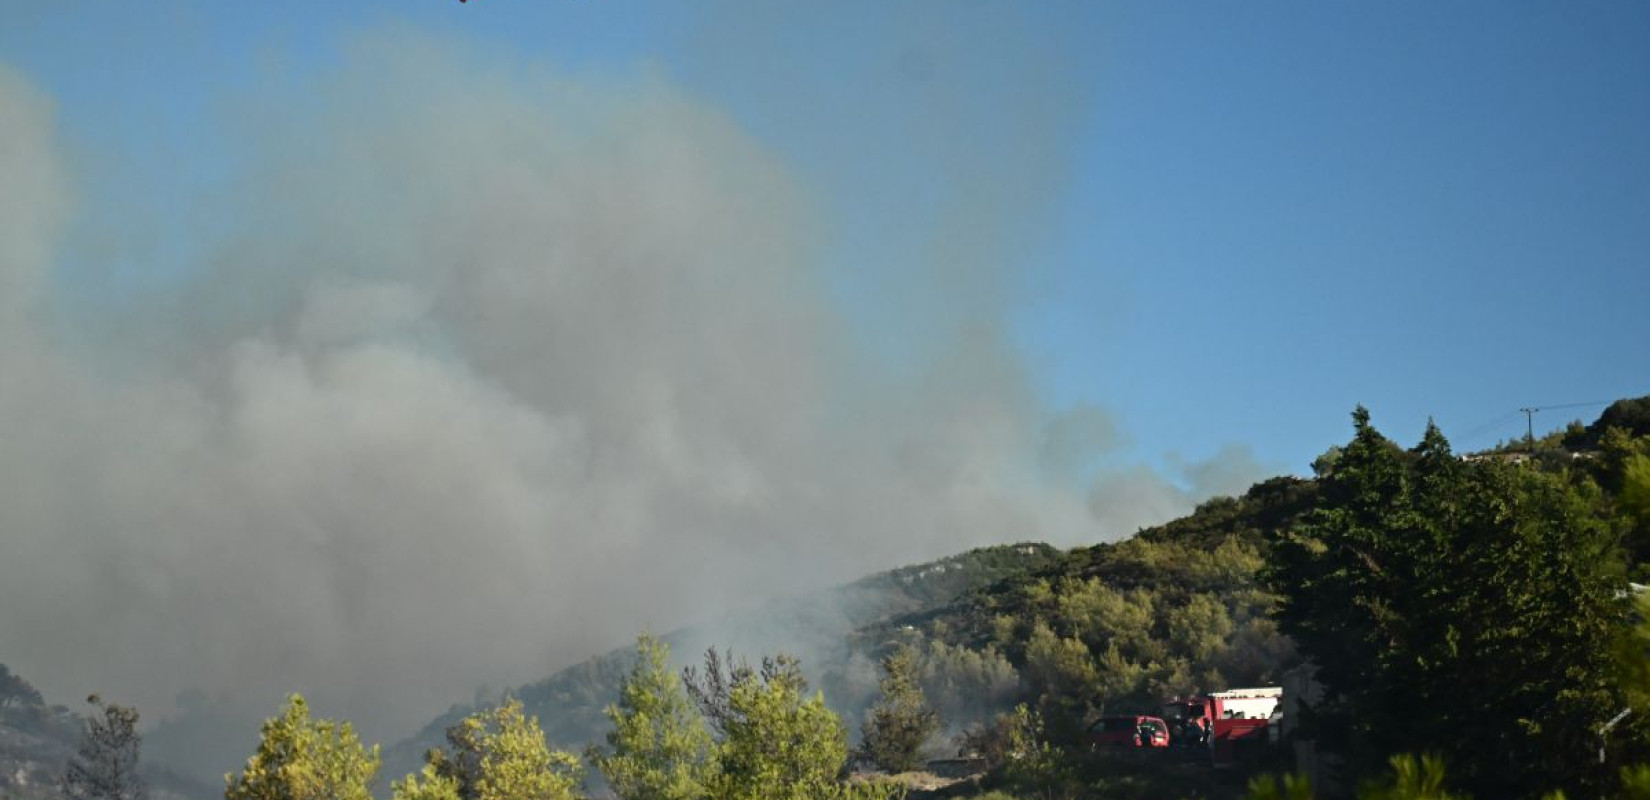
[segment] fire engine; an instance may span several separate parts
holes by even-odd
[[[1171,727],[1171,744],[1178,746],[1207,745],[1214,767],[1229,767],[1252,756],[1255,751],[1265,747],[1270,741],[1274,716],[1278,714],[1283,691],[1281,687],[1260,687],[1225,690],[1187,698],[1173,698],[1162,704],[1161,715]]]

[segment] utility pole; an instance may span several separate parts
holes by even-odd
[[[1535,407],[1519,408],[1519,411],[1526,414],[1527,420],[1527,451],[1533,456],[1534,452],[1533,439],[1533,414],[1542,409]]]

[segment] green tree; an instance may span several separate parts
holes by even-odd
[[[1066,753],[1050,742],[1041,716],[1024,703],[1010,711],[999,714],[989,721],[972,725],[956,738],[961,752],[981,758],[988,771],[998,776],[1005,785],[1024,795],[1043,798],[1062,798],[1076,795],[1080,787],[1078,777]]]
[[[376,745],[369,750],[362,746],[351,724],[311,719],[304,697],[293,693],[281,715],[266,721],[262,727],[260,745],[240,775],[226,775],[225,800],[371,800],[370,785],[380,766],[380,756]]]
[[[1650,436],[1637,440],[1636,452],[1625,457],[1621,464],[1620,490],[1616,497],[1616,503],[1620,513],[1624,545],[1635,567],[1635,580],[1643,581],[1650,576]]]
[[[440,773],[434,764],[426,764],[419,775],[408,775],[401,781],[392,782],[392,800],[460,800],[457,781]]]
[[[1022,688],[1019,674],[1006,658],[990,644],[979,650],[959,645],[953,646],[934,638],[919,652],[917,669],[924,696],[948,725],[965,725],[1011,707],[1021,696]]]
[[[911,771],[921,767],[924,761],[923,750],[929,738],[944,726],[939,714],[929,706],[923,691],[917,682],[916,654],[908,647],[901,647],[883,658],[881,665],[883,676],[880,682],[881,697],[871,709],[862,727],[862,743],[859,754],[882,770],[891,773]]]
[[[717,768],[715,745],[702,717],[669,665],[669,646],[649,635],[638,639],[636,663],[621,685],[619,702],[605,710],[615,729],[606,736],[608,750],[592,749],[591,758],[618,797],[624,800],[689,800],[706,797]]]
[[[711,795],[719,800],[808,800],[852,796],[868,790],[847,787],[839,781],[848,755],[846,729],[818,692],[810,696],[798,660],[784,655],[764,660],[760,671],[742,665],[723,668],[724,660],[707,655],[707,670],[702,679],[689,670],[688,690],[722,736],[717,748],[719,771],[711,777]]]
[[[1056,695],[1068,699],[1076,706],[1085,708],[1096,693],[1096,686],[1099,680],[1094,659],[1088,647],[1076,638],[1062,638],[1050,627],[1040,620],[1033,625],[1031,634],[1026,643],[1025,677],[1037,695]]]
[[[140,716],[135,709],[105,702],[95,693],[86,700],[98,709],[99,714],[87,720],[85,732],[77,753],[69,762],[64,782],[66,796],[72,800],[144,800],[148,797],[146,784],[138,773],[141,739],[136,728]]]
[[[1248,783],[1244,800],[1314,800],[1314,792],[1309,777],[1304,774],[1292,774],[1279,777],[1268,773],[1252,777]]]
[[[1157,609],[1152,593],[1138,588],[1126,593],[1112,589],[1098,579],[1092,578],[1086,581],[1061,581],[1056,590],[1057,619],[1069,633],[1095,650],[1104,650],[1107,646],[1115,645],[1133,660],[1150,660],[1162,656],[1162,646],[1152,638],[1151,633]]]
[[[1605,409],[1597,420],[1580,431],[1567,431],[1563,438],[1564,445],[1575,450],[1593,449],[1599,447],[1602,440],[1613,427],[1630,436],[1650,436],[1650,396],[1618,400]]]
[[[1378,779],[1365,782],[1356,793],[1357,800],[1467,800],[1471,796],[1451,793],[1445,787],[1447,776],[1444,761],[1435,755],[1425,755],[1419,758],[1409,754],[1399,754],[1388,760],[1389,772]],[[1288,775],[1280,778],[1267,774],[1255,777],[1249,783],[1245,800],[1311,800],[1315,795],[1310,780],[1303,774]],[[1547,800],[1562,800],[1562,794],[1548,795]]]
[[[439,778],[450,784],[460,800],[568,800],[579,797],[584,775],[582,766],[577,756],[549,748],[536,718],[526,716],[520,701],[512,699],[503,706],[470,715],[447,732],[452,752],[432,751],[427,757],[429,762],[425,782],[421,784],[409,776],[406,782],[409,791],[446,792],[441,785],[430,785],[431,778]]]
[[[1650,762],[1650,726],[1644,718],[1650,715],[1650,594],[1638,593],[1634,598],[1634,621],[1613,644],[1612,650],[1627,705],[1632,711],[1610,734],[1604,743],[1611,760],[1615,762],[1628,761],[1618,775],[1619,789],[1618,796],[1624,800],[1650,800]]]
[[[4,664],[0,664],[0,718],[3,718],[8,709],[14,705],[23,706],[37,706],[43,704],[43,699],[38,691],[19,675],[15,674]]]
[[[837,716],[829,710],[820,694],[807,697],[805,683],[784,674],[774,681],[747,680],[733,687],[728,699],[735,716],[730,720],[720,751],[722,773],[717,781],[719,798],[758,800],[799,800],[832,794],[847,757],[846,732]]]
[[[1624,512],[1632,523],[1641,526],[1650,526],[1650,455],[1636,454],[1627,459],[1623,466],[1623,486],[1619,496],[1619,502]]]
[[[1175,649],[1191,661],[1199,663],[1210,663],[1225,649],[1235,627],[1224,603],[1215,594],[1197,593],[1191,596],[1186,604],[1169,610],[1167,616],[1169,639]]]
[[[1445,787],[1447,772],[1443,759],[1435,755],[1424,755],[1418,758],[1409,754],[1400,754],[1389,758],[1390,774],[1382,780],[1371,782],[1360,788],[1358,795],[1359,800],[1466,800],[1469,796],[1449,793]]]
[[[1376,432],[1362,407],[1354,413],[1355,433],[1332,474],[1323,479],[1319,504],[1302,525],[1276,536],[1268,580],[1281,597],[1279,625],[1317,665],[1327,695],[1314,711],[1320,743],[1351,757],[1355,772],[1371,774],[1391,755],[1415,749],[1441,753],[1458,766],[1461,784],[1485,796],[1520,797],[1540,789],[1588,786],[1599,777],[1589,756],[1599,727],[1621,703],[1606,647],[1625,618],[1619,564],[1610,534],[1593,505],[1561,477],[1495,462],[1468,463],[1455,458],[1442,434],[1432,425],[1417,448],[1405,453]]]

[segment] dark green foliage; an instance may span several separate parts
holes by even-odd
[[[857,755],[886,772],[898,773],[919,769],[925,761],[923,751],[929,739],[944,726],[939,714],[929,706],[922,689],[918,684],[918,658],[911,648],[898,648],[882,660],[881,698],[870,710],[862,728],[862,743]]]
[[[4,719],[8,712],[15,708],[36,708],[45,705],[42,696],[31,684],[13,672],[4,664],[0,664],[0,719]]]
[[[1435,755],[1425,755],[1419,758],[1406,754],[1392,756],[1388,763],[1391,770],[1380,778],[1365,782],[1356,793],[1357,800],[1469,800],[1469,796],[1449,792],[1446,788],[1447,771],[1443,760]],[[1280,778],[1268,773],[1251,779],[1244,800],[1312,800],[1315,796],[1311,781],[1303,774],[1286,775]],[[1563,800],[1550,796],[1547,800]]]
[[[1241,498],[1215,498],[1187,517],[1144,531],[1129,540],[1073,550],[1046,568],[1010,578],[930,614],[896,619],[882,630],[883,638],[897,638],[899,626],[912,625],[933,639],[976,652],[998,651],[1016,666],[1055,740],[1068,740],[1096,713],[1152,710],[1165,696],[1275,681],[1294,660],[1293,650],[1270,616],[1275,599],[1255,577],[1265,558],[1265,529],[1289,523],[1309,508],[1316,491],[1314,482],[1279,477],[1256,485]]]
[[[1618,495],[1618,505],[1623,521],[1638,541],[1650,535],[1650,454],[1636,454],[1623,463],[1622,488]],[[1650,439],[1639,440],[1650,445]],[[1644,450],[1650,451],[1649,445]]]
[[[1250,778],[1244,800],[1314,800],[1314,792],[1309,776],[1302,774],[1290,774],[1281,776],[1266,773]]]
[[[1457,765],[1460,782],[1483,796],[1518,797],[1546,788],[1585,786],[1596,778],[1589,758],[1598,725],[1621,708],[1606,647],[1624,618],[1621,575],[1612,536],[1591,501],[1560,476],[1494,461],[1461,462],[1435,427],[1412,452],[1402,452],[1379,434],[1361,407],[1354,415],[1356,433],[1331,474],[1322,483],[1319,502],[1303,524],[1279,533],[1266,579],[1283,598],[1277,615],[1283,629],[1316,664],[1328,694],[1313,714],[1318,736],[1331,749],[1348,754],[1359,774],[1370,774],[1393,754],[1416,750],[1437,751]]]
[[[433,748],[426,753],[426,762],[432,774],[452,783],[459,800],[476,800],[481,776],[484,728],[465,724],[471,720],[467,719],[448,727],[444,735],[448,745],[447,749]]]
[[[1027,797],[1058,798],[1075,796],[1081,789],[1071,753],[1054,745],[1048,738],[1041,715],[1026,705],[1022,704],[969,727],[957,737],[958,751],[981,759],[997,781],[1017,793]]]
[[[847,732],[839,717],[827,707],[822,693],[810,693],[798,659],[784,654],[763,658],[759,669],[709,650],[704,673],[684,669],[684,685],[711,730],[715,732],[714,767],[708,771],[705,797],[721,800],[894,800],[904,794],[896,784],[843,782],[848,757]]]
[[[146,783],[138,774],[141,738],[136,729],[139,716],[135,709],[103,702],[97,695],[92,695],[87,700],[100,712],[87,720],[84,736],[77,753],[70,761],[64,779],[65,793],[70,800],[146,800],[148,795]]]
[[[1619,429],[1632,438],[1650,436],[1650,396],[1618,400],[1605,409],[1597,420],[1584,428],[1567,430],[1563,437],[1563,445],[1570,450],[1593,450],[1598,448],[1606,432],[1612,428]]]
[[[579,796],[585,770],[576,755],[548,748],[537,720],[525,714],[521,703],[513,698],[497,708],[474,713],[447,731],[451,752],[432,750],[427,756],[425,792],[418,792],[410,775],[407,794],[414,796],[445,796],[449,791],[456,800],[570,800]]]
[[[963,594],[1059,561],[1062,555],[1060,550],[1044,543],[1023,542],[1015,544],[978,548],[936,561],[890,570],[856,581],[837,591],[843,598],[840,605],[861,625],[885,617],[908,613],[948,602]]]
[[[949,645],[937,638],[923,642],[920,634],[915,634],[911,647],[916,659],[916,671],[921,689],[928,701],[948,724],[961,725],[1013,706],[1022,696],[1022,680],[1014,667],[992,645],[979,650]]]
[[[1635,435],[1626,428],[1613,426],[1604,428],[1593,445],[1594,449],[1575,455],[1563,469],[1582,490],[1602,492],[1601,501],[1615,511],[1629,564],[1638,565],[1634,579],[1644,582],[1650,577],[1650,514],[1650,435]]]

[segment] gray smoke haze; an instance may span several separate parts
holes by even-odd
[[[356,719],[370,740],[397,739],[482,684],[512,686],[624,641],[723,609],[987,543],[1036,538],[1068,545],[1116,536],[1183,511],[1207,493],[1239,490],[1263,470],[1241,449],[1169,476],[1144,468],[1091,480],[1085,466],[1123,440],[1100,409],[1053,414],[1040,407],[1024,366],[1002,334],[1001,302],[1024,194],[1055,181],[1060,161],[1050,153],[972,152],[986,178],[1026,170],[1029,176],[939,215],[927,238],[938,245],[903,278],[918,287],[960,262],[968,277],[925,295],[934,308],[911,312],[908,356],[890,362],[873,346],[902,320],[865,318],[833,301],[821,200],[785,161],[720,110],[654,74],[618,79],[576,78],[399,30],[362,40],[325,74],[246,103],[234,150],[244,169],[222,214],[238,222],[200,264],[179,265],[121,318],[87,323],[50,288],[74,203],[50,101],[0,64],[0,657],[60,702],[94,689],[162,716],[189,690],[268,715],[284,691],[305,691],[325,714]],[[113,335],[75,336],[83,323]]]

